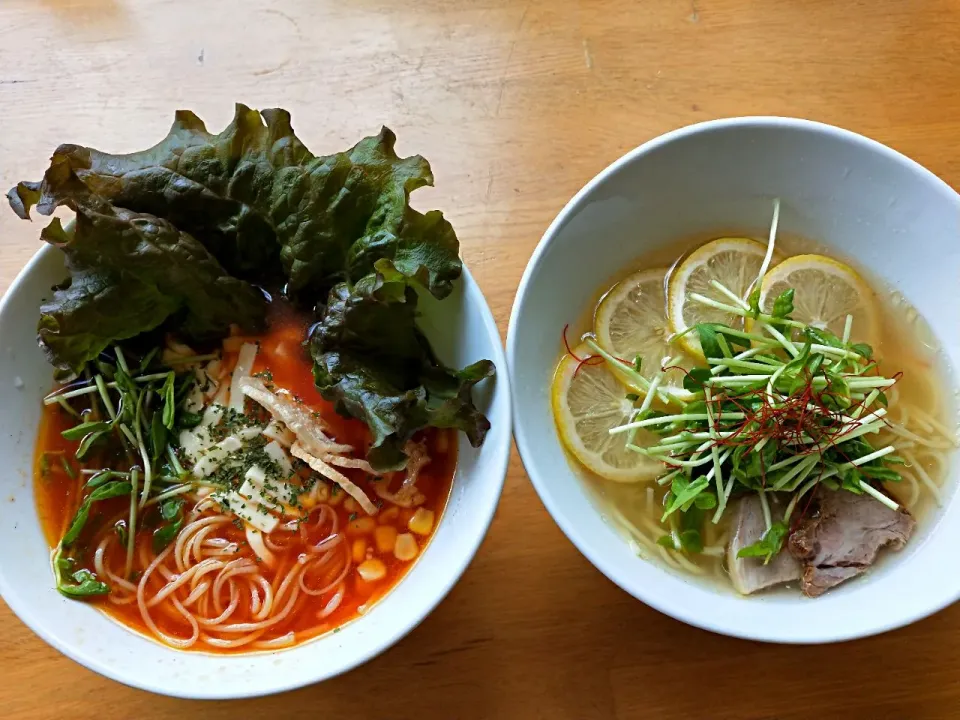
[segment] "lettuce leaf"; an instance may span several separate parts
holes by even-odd
[[[79,145],[61,145],[54,154],[50,170],[65,162],[92,192],[124,208],[165,218],[181,230],[201,240],[230,273],[261,284],[285,275],[288,292],[309,303],[322,298],[335,282],[357,280],[372,271],[375,261],[386,260],[401,274],[420,283],[439,299],[448,295],[461,272],[457,236],[439,211],[422,214],[409,207],[409,193],[434,181],[428,162],[420,156],[401,158],[394,152],[395,135],[386,128],[344,152],[315,157],[295,135],[288,112],[276,108],[258,112],[238,103],[232,123],[218,135],[211,134],[193,112],[179,110],[168,136],[147,151],[117,156]],[[55,202],[45,178],[36,208],[47,215]],[[28,217],[28,206],[11,196],[13,209],[22,217]]]
[[[425,427],[456,428],[464,432],[475,447],[481,444],[490,426],[489,422],[472,402],[471,391],[476,383],[493,375],[494,367],[490,361],[482,360],[459,371],[448,368],[438,361],[426,339],[415,325],[417,293],[400,279],[387,280],[382,272],[366,276],[352,287],[344,282],[333,289],[320,322],[314,326],[309,339],[316,385],[325,399],[334,402],[339,412],[364,420],[374,437],[367,459],[380,472],[402,468],[406,458],[402,448],[415,432]]]
[[[232,322],[253,333],[263,323],[265,302],[255,285],[284,292],[300,305],[318,305],[319,320],[310,339],[316,384],[324,396],[336,402],[337,411],[366,421],[374,438],[369,459],[379,469],[403,467],[403,446],[417,430],[428,426],[460,428],[478,446],[490,425],[471,400],[472,386],[495,371],[486,360],[459,371],[442,366],[416,325],[417,284],[442,300],[462,273],[457,235],[439,210],[421,213],[408,206],[411,191],[434,184],[430,166],[421,156],[398,157],[394,134],[386,128],[343,152],[315,157],[293,132],[289,113],[279,109],[256,111],[238,103],[233,121],[219,134],[209,133],[200,118],[188,111],[179,111],[166,138],[143,152],[117,156],[79,145],[59,146],[41,183],[22,182],[7,194],[11,209],[27,220],[33,207],[46,216],[63,204],[77,211],[76,227],[68,232],[55,219],[41,236],[65,252],[70,276],[43,308],[38,330],[41,345],[62,375],[74,374],[111,343],[163,326],[191,338],[225,336]]]
[[[45,214],[63,204],[76,212],[76,224],[67,231],[56,217],[41,233],[41,239],[62,249],[71,278],[55,289],[51,300],[42,305],[37,339],[61,378],[75,375],[110,344],[154,329],[173,317],[178,331],[188,339],[219,338],[229,333],[231,323],[253,333],[262,328],[267,304],[262,293],[248,283],[230,276],[202,244],[163,219],[119,208],[91,192],[73,173],[67,164],[55,164],[48,172],[44,184]],[[35,197],[26,187],[20,195],[27,210]]]

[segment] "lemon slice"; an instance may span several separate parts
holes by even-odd
[[[879,321],[874,292],[858,273],[845,264],[821,255],[807,254],[788,258],[767,273],[761,285],[761,307],[769,311],[775,298],[790,287],[795,291],[793,319],[818,328],[829,330],[840,338],[843,334],[847,315],[853,316],[851,340],[875,344],[879,337]]]
[[[678,348],[667,341],[672,332],[666,312],[666,297],[665,282],[668,270],[662,268],[639,271],[621,281],[604,296],[595,313],[594,330],[598,343],[611,354],[632,361],[639,355],[641,362],[641,374],[650,380],[658,373],[665,358],[678,355]],[[679,397],[691,395],[682,388],[683,374],[678,371],[666,373],[661,388]],[[693,360],[683,355],[675,364],[688,369],[693,366]]]
[[[567,354],[558,366],[552,385],[552,403],[555,420],[560,438],[565,447],[589,470],[604,478],[618,482],[628,483],[651,479],[662,471],[663,464],[642,454],[626,449],[627,434],[610,435],[608,431],[612,428],[629,422],[634,409],[634,403],[627,398],[624,387],[603,364],[583,364],[577,372],[578,361]],[[660,441],[658,436],[646,430],[639,430],[634,437],[635,444],[644,448]],[[591,351],[585,343],[572,350],[580,358],[590,357]]]
[[[730,305],[732,301],[710,283],[716,280],[742,299],[751,285],[756,280],[766,252],[766,247],[758,242],[747,238],[720,238],[703,245],[688,256],[670,276],[668,291],[668,316],[673,332],[681,333],[699,323],[705,322],[720,323],[736,327],[742,321],[739,316],[698,303],[689,297],[694,293]],[[704,359],[696,332],[690,332],[681,336],[680,341],[690,353],[700,359]]]

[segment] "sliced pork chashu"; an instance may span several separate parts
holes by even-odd
[[[800,564],[790,553],[782,551],[765,565],[762,558],[738,558],[737,553],[743,548],[760,540],[766,529],[762,508],[759,496],[752,494],[739,499],[733,515],[732,528],[733,535],[728,546],[727,565],[732,582],[736,590],[743,594],[748,594],[800,579],[802,570]],[[775,497],[770,501],[771,511],[775,521],[782,518],[784,508]]]
[[[808,597],[816,597],[846,580],[861,574],[874,563],[880,550],[886,546],[899,551],[906,543],[914,531],[915,519],[904,510],[893,510],[868,495],[857,495],[849,492],[820,489],[817,495],[818,512],[814,516],[804,519],[791,535],[788,542],[789,553],[804,565],[800,587]]]

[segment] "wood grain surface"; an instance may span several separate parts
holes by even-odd
[[[504,332],[516,285],[537,240],[564,203],[593,175],[628,149],[674,127],[706,119],[745,114],[795,115],[833,123],[867,134],[913,157],[957,188],[960,184],[960,2],[956,0],[533,0],[247,0],[1,0],[0,5],[0,185],[38,178],[57,143],[76,142],[119,152],[143,148],[164,135],[176,108],[192,108],[214,129],[226,124],[238,99],[254,107],[282,106],[291,110],[298,133],[315,153],[337,150],[386,124],[398,133],[400,154],[422,153],[432,162],[438,187],[416,193],[415,205],[442,208],[458,229],[467,261]],[[607,581],[569,543],[546,514],[515,455],[499,511],[484,546],[456,589],[420,627],[381,657],[339,679],[288,694],[251,701],[205,704],[156,697],[103,679],[56,653],[0,606],[0,718],[413,718],[924,718],[960,716],[960,606],[882,637],[827,647],[777,647],[724,638],[684,626],[635,601]],[[19,221],[0,207],[0,291],[38,247],[38,226]]]

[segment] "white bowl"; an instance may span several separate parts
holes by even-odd
[[[808,121],[777,118],[740,118],[703,123],[671,132],[637,148],[604,170],[569,202],[543,236],[523,275],[510,319],[507,349],[513,391],[516,442],[529,476],[550,514],[580,551],[610,579],[642,602],[687,623],[728,635],[768,641],[804,643],[835,641],[869,635],[902,626],[939,610],[960,597],[960,573],[956,572],[960,533],[960,504],[952,490],[956,483],[957,465],[951,467],[946,506],[924,523],[906,548],[867,574],[813,601],[786,593],[746,598],[674,573],[637,558],[591,502],[556,436],[549,401],[550,376],[559,358],[559,335],[565,323],[578,321],[613,276],[648,252],[670,242],[702,234],[740,230],[766,236],[774,197],[782,198],[781,231],[817,240],[851,258],[904,294],[928,321],[944,349],[948,364],[960,368],[960,302],[954,298],[960,277],[960,196],[930,172],[885,146],[850,132]]]
[[[0,498],[0,592],[11,609],[45,641],[88,668],[129,685],[164,694],[192,698],[241,698],[278,692],[320,681],[351,669],[390,647],[422,621],[453,587],[477,551],[493,517],[504,483],[510,448],[510,399],[505,361],[498,331],[483,295],[466,269],[454,293],[441,303],[423,297],[421,324],[442,360],[459,367],[484,357],[493,360],[500,374],[478,386],[475,397],[493,425],[482,447],[475,450],[461,437],[459,461],[447,507],[430,544],[404,579],[366,614],[334,632],[286,650],[235,655],[173,650],[123,627],[87,604],[62,598],[54,588],[48,547],[38,521],[32,481],[32,461],[42,398],[52,387],[52,372],[36,344],[35,331],[40,301],[64,276],[62,253],[46,246],[24,268],[0,304],[0,405],[5,419],[0,439],[0,455],[3,459],[2,494]]]

